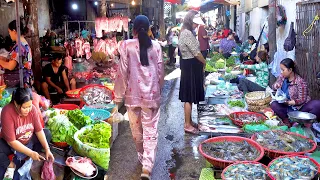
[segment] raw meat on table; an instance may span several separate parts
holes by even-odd
[[[92,162],[91,159],[83,157],[76,157],[78,158],[72,157],[68,157],[66,161],[67,166],[68,166],[77,171],[85,176],[89,177],[93,175],[96,170],[96,168],[94,167]]]

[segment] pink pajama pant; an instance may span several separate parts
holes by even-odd
[[[143,169],[147,170],[151,172],[154,165],[157,144],[158,138],[158,123],[160,115],[160,108],[156,108],[152,109],[148,108],[142,108],[138,107],[134,108],[127,107],[128,115],[130,123],[131,130],[138,154],[138,160],[142,163]]]

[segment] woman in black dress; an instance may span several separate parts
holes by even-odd
[[[200,47],[199,42],[194,34],[194,30],[198,25],[193,22],[193,20],[198,13],[199,12],[191,10],[187,14],[184,20],[179,39],[179,49],[181,53],[182,58],[180,62],[181,74],[180,86],[179,99],[184,102],[185,122],[184,131],[190,133],[197,134],[198,131],[192,124],[191,114],[192,110],[192,103],[197,104],[201,101],[204,101],[204,88],[203,84],[204,80],[203,70],[205,66],[206,62],[200,51]]]

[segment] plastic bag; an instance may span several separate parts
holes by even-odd
[[[280,89],[278,89],[275,95],[275,100],[276,100],[280,103],[284,103],[287,99],[286,94]]]
[[[178,46],[179,40],[178,36],[173,36],[172,41],[172,45],[173,47],[177,47]]]
[[[245,124],[243,128],[245,132],[250,133],[258,132],[263,131],[269,130],[269,127],[267,125],[263,124]]]
[[[56,178],[53,168],[53,162],[49,161],[45,161],[43,166],[42,169],[41,178],[45,180],[55,180]]]
[[[87,126],[76,132],[74,136],[75,143],[73,147],[75,152],[81,156],[90,158],[94,163],[98,165],[102,168],[106,170],[108,170],[109,166],[110,156],[110,148],[103,148],[97,149],[99,148],[94,148],[81,142],[78,137],[81,134],[88,129],[92,129],[93,128],[92,124],[91,126]]]
[[[20,169],[18,169],[18,172],[20,176],[20,179],[27,180],[32,180],[30,173],[30,171],[33,161],[31,157],[30,159],[26,161]]]
[[[124,117],[121,113],[117,112],[113,115],[113,119],[112,117],[114,123],[118,123],[119,122],[124,121]]]

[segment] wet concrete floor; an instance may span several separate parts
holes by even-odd
[[[185,134],[183,129],[184,123],[184,116],[183,105],[178,98],[179,92],[179,79],[173,79],[165,82],[162,95],[161,114],[159,124],[159,132],[158,147],[155,164],[152,174],[152,180],[168,180],[172,179],[179,180],[195,180],[199,179],[202,167],[205,167],[205,161],[198,150],[199,143],[206,139],[206,136],[198,136]],[[119,134],[111,150],[111,157],[110,166],[108,174],[108,179],[115,180],[139,180],[142,167],[138,160],[137,155],[128,122],[121,122],[119,126]],[[197,113],[195,105],[192,113],[193,121],[196,121]]]

